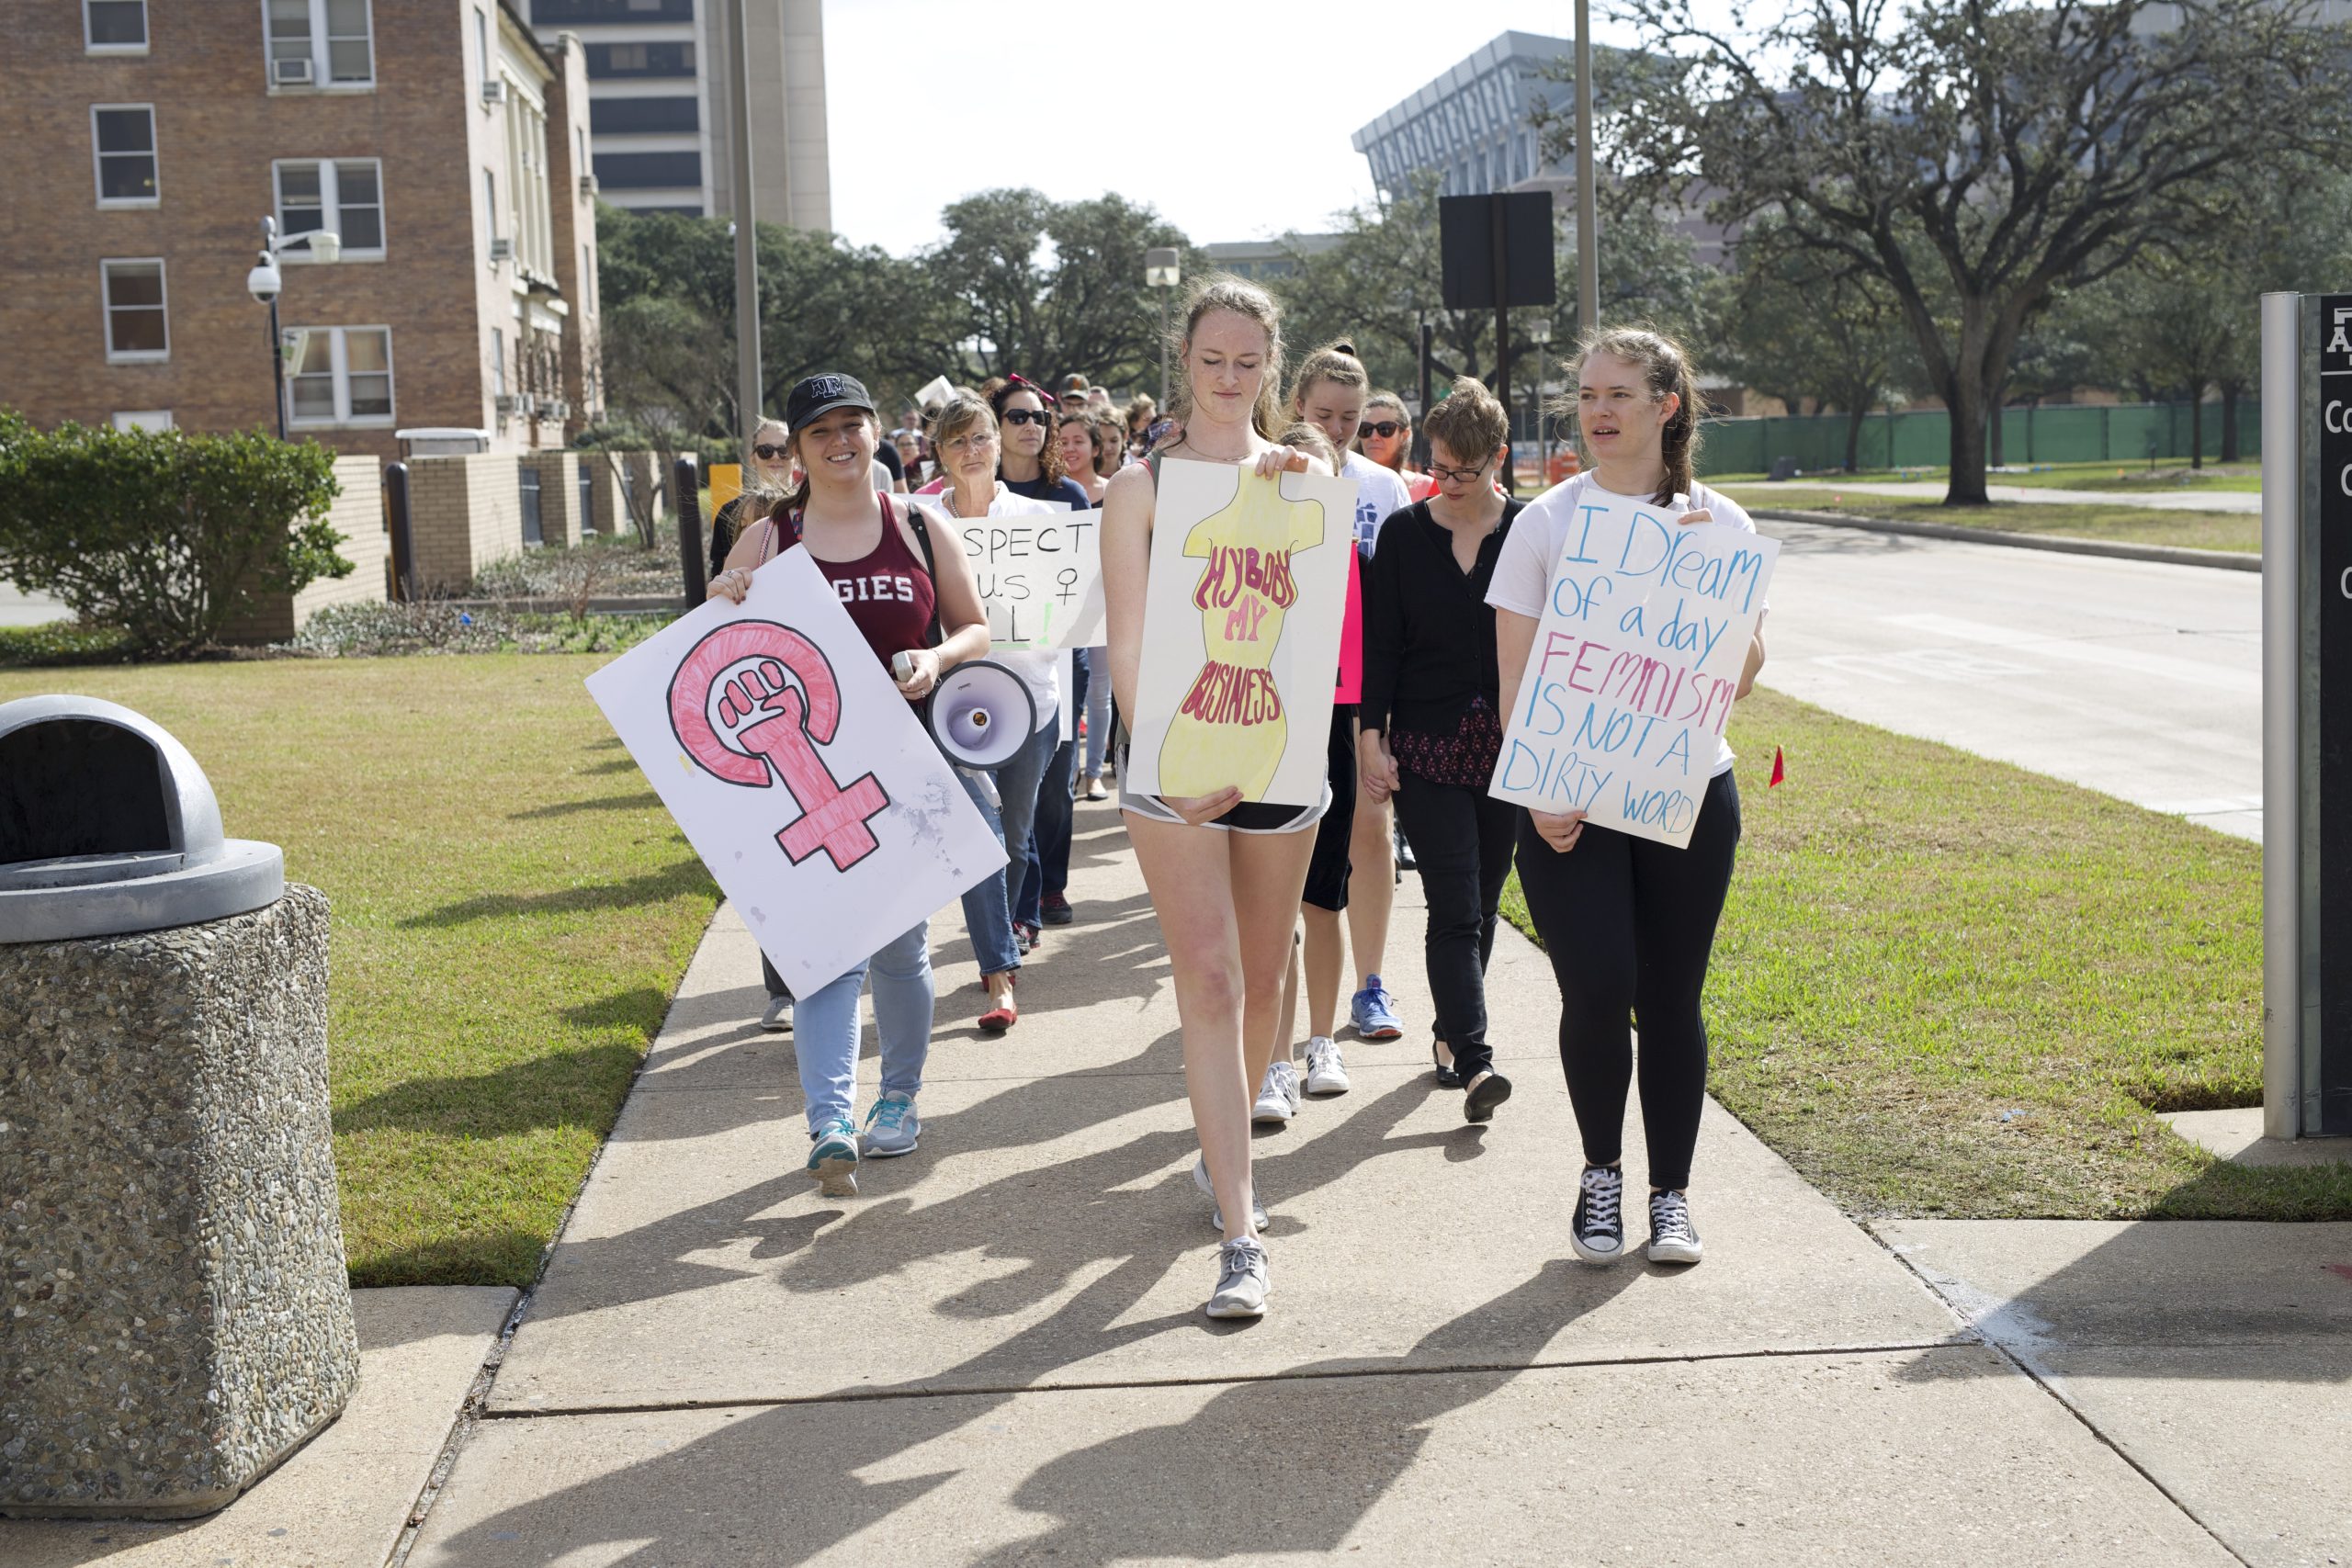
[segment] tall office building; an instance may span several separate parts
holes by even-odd
[[[733,162],[726,0],[529,0],[533,24],[545,38],[560,29],[579,33],[587,50],[594,167],[602,198],[627,209],[726,216],[733,210]],[[759,220],[808,229],[830,229],[831,212],[821,0],[744,0],[750,69],[754,211]]]
[[[1387,192],[1403,192],[1426,170],[1440,175],[1442,195],[1476,195],[1545,184],[1572,190],[1574,172],[1545,164],[1531,117],[1538,107],[1566,115],[1573,108],[1574,90],[1570,81],[1547,79],[1538,73],[1545,65],[1573,69],[1574,45],[1571,39],[1507,30],[1354,133],[1351,145],[1367,157],[1375,184]]]

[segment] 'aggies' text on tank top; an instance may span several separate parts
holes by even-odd
[[[833,585],[842,605],[885,667],[896,652],[927,647],[937,604],[932,576],[908,545],[888,496],[876,493],[883,520],[880,543],[868,556],[851,561],[811,560]],[[772,548],[798,540],[800,520],[795,515],[772,536]]]

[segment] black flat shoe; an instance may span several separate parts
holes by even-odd
[[[1498,1073],[1489,1071],[1465,1095],[1464,1114],[1467,1122],[1483,1123],[1491,1120],[1496,1107],[1509,1099],[1513,1089],[1509,1080]]]
[[[1463,1079],[1454,1066],[1445,1062],[1439,1054],[1443,1044],[1442,1040],[1433,1040],[1431,1047],[1432,1061],[1437,1085],[1443,1089],[1459,1089],[1463,1087]]]

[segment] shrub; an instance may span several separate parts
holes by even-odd
[[[119,628],[141,656],[183,656],[207,646],[261,593],[294,593],[319,578],[347,576],[356,568],[335,552],[338,536],[324,515],[339,488],[333,473],[334,451],[313,444],[289,445],[257,432],[220,435],[98,429],[70,423],[42,434],[15,412],[0,409],[0,575],[30,591],[54,595],[90,625]]]

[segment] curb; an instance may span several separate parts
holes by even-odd
[[[2180,547],[2149,546],[2055,536],[2031,535],[1950,525],[1905,522],[1845,513],[1747,506],[1750,518],[1802,523],[1948,540],[2109,558],[2259,572],[2262,565],[2259,554],[2209,550]]]

